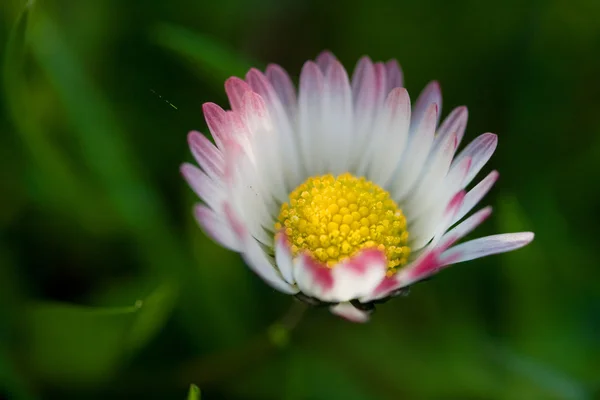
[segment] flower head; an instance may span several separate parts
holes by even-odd
[[[337,58],[325,51],[314,61],[308,61],[302,69],[298,94],[286,72],[279,66],[269,65],[265,73],[252,68],[243,80],[232,76],[225,84],[232,111],[226,111],[211,102],[204,105],[204,114],[216,146],[200,133],[191,131],[188,138],[191,150],[201,169],[189,164],[182,165],[182,174],[204,203],[195,206],[195,216],[206,233],[222,246],[241,253],[248,266],[273,287],[312,303],[329,305],[332,312],[354,321],[366,321],[375,303],[404,292],[412,284],[430,276],[451,264],[516,249],[529,243],[534,236],[529,232],[495,235],[455,244],[491,215],[491,207],[486,207],[463,219],[490,189],[499,176],[495,170],[467,191],[473,179],[487,162],[496,148],[497,136],[489,133],[479,136],[455,156],[466,129],[467,108],[458,106],[438,125],[441,108],[441,92],[437,82],[429,83],[412,108],[407,90],[403,88],[403,75],[397,62],[375,63],[365,57],[358,62],[351,80]]]

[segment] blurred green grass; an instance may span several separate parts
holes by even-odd
[[[596,261],[600,158],[600,123],[597,118],[600,62],[600,3],[590,0],[487,3],[479,2],[315,2],[224,0],[220,2],[96,2],[38,1],[27,9],[23,1],[7,0],[0,14],[0,45],[4,68],[0,117],[0,393],[11,399],[61,398],[184,398],[192,381],[200,386],[204,399],[594,399],[600,395],[600,273]],[[178,174],[179,163],[190,159],[184,135],[191,129],[207,130],[200,111],[202,102],[213,101],[226,106],[222,83],[230,75],[242,76],[247,68],[277,61],[297,76],[303,62],[325,48],[333,50],[349,70],[363,53],[380,59],[398,58],[404,68],[407,87],[413,98],[430,78],[441,81],[446,114],[453,106],[469,105],[468,139],[488,130],[499,133],[501,143],[489,166],[501,172],[501,180],[486,200],[496,208],[492,218],[474,234],[534,229],[537,240],[525,250],[459,265],[426,284],[416,286],[410,296],[380,306],[371,324],[355,327],[320,310],[308,310],[303,322],[285,340],[274,343],[280,325],[273,323],[290,307],[291,299],[269,289],[245,267],[238,256],[211,243],[197,227],[190,213],[194,198]]]

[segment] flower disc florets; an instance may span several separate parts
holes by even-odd
[[[309,178],[292,192],[289,197],[289,202],[282,205],[278,220],[275,226],[277,232],[283,230],[290,240],[292,253],[296,255],[303,251],[307,251],[316,259],[332,267],[365,248],[376,248],[385,253],[388,261],[388,273],[392,273],[407,262],[411,249],[407,246],[408,234],[406,227],[406,219],[401,210],[391,198],[388,192],[363,177],[358,178],[348,173],[335,177],[331,174]]]

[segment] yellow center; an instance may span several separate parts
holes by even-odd
[[[312,256],[331,267],[365,248],[377,248],[385,253],[388,261],[388,274],[394,273],[396,269],[405,264],[410,253],[410,249],[407,245],[408,235],[406,228],[406,220],[401,210],[391,198],[388,192],[362,177],[358,178],[348,173],[335,177],[331,174],[309,178],[295,189],[289,196],[289,203],[283,204],[275,227],[276,231],[284,230],[290,241],[292,253],[296,255],[302,251],[308,251]]]

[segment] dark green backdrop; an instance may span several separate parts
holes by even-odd
[[[204,399],[410,399],[595,399],[600,397],[600,270],[597,260],[600,187],[600,2],[593,0],[426,1],[160,0],[39,0],[24,13],[24,0],[3,0],[0,10],[0,49],[4,63],[0,123],[0,392],[10,399],[184,398],[191,382],[201,387]],[[297,77],[303,62],[327,47],[350,69],[364,53],[375,59],[399,58],[413,100],[428,80],[439,79],[444,95],[444,115],[455,106],[466,104],[470,111],[467,140],[487,131],[499,133],[499,147],[484,173],[498,168],[502,178],[486,199],[496,212],[474,235],[523,230],[536,231],[535,242],[521,251],[457,265],[430,282],[415,287],[410,296],[382,305],[368,325],[352,325],[320,309],[301,313],[290,297],[274,292],[248,270],[237,255],[222,249],[204,237],[190,214],[194,196],[179,175],[179,163],[190,160],[185,137],[191,128],[207,132],[201,113],[202,102],[211,101],[227,106],[222,83],[229,75],[242,75],[249,66],[277,62]]]

